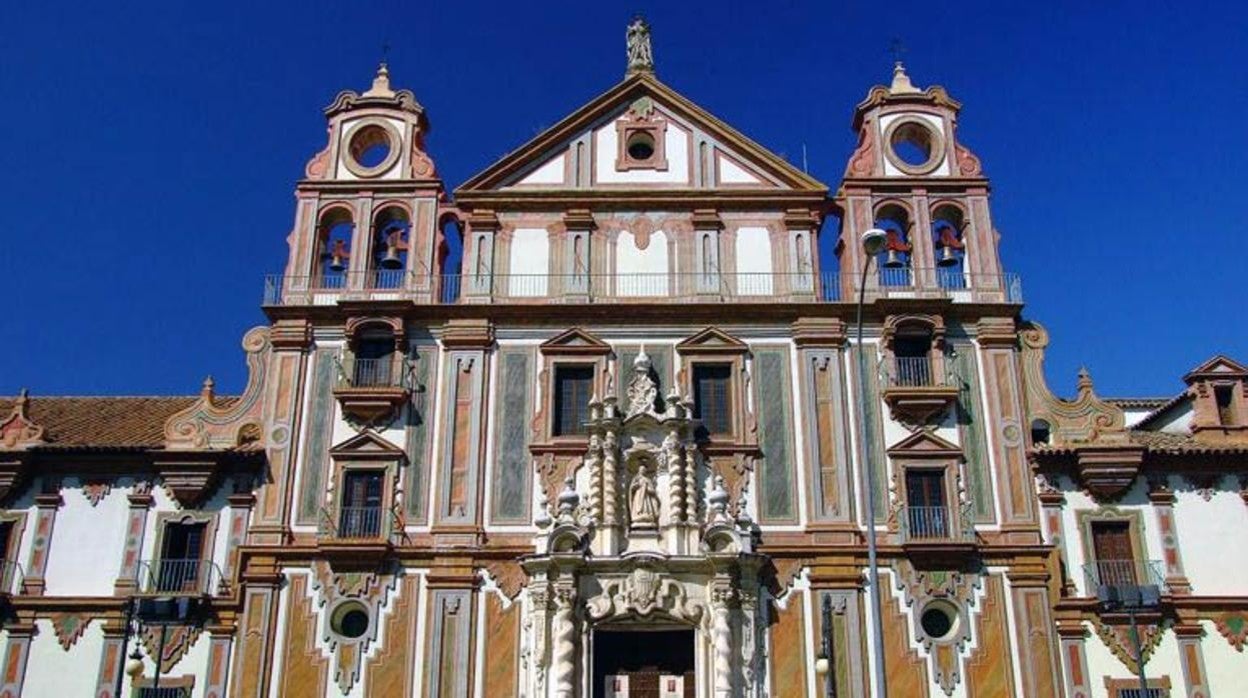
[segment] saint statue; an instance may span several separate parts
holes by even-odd
[[[636,16],[628,27],[626,37],[628,64],[628,73],[643,71],[652,73],[654,68],[649,26],[642,17]]]
[[[627,416],[631,417],[635,415],[653,412],[658,394],[658,388],[654,380],[650,375],[652,363],[643,345],[633,363],[633,374],[627,389],[628,405]]]
[[[658,522],[660,504],[656,489],[655,482],[650,475],[647,465],[643,462],[639,467],[629,486],[629,511],[631,528],[647,528],[656,526]]]

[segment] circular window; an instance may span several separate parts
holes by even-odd
[[[887,138],[889,146],[887,153],[890,161],[902,171],[912,174],[922,174],[934,169],[941,159],[943,148],[939,134],[929,125],[915,118],[904,118],[893,123],[888,129]]]
[[[364,635],[368,630],[370,623],[370,617],[366,607],[358,602],[346,602],[338,606],[332,614],[330,624],[333,632],[347,639],[355,639]]]
[[[653,157],[655,150],[655,143],[653,137],[648,133],[636,133],[630,137],[627,143],[627,151],[630,159],[637,161],[646,161]]]
[[[947,639],[953,634],[957,626],[958,618],[957,609],[950,604],[939,602],[935,602],[928,605],[923,611],[920,618],[920,623],[925,634],[930,638],[937,641]]]
[[[391,126],[382,122],[370,122],[357,127],[351,135],[348,143],[346,164],[353,173],[360,176],[370,176],[379,174],[390,168],[399,156],[399,136]]]

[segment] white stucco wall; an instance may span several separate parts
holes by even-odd
[[[1154,419],[1149,428],[1158,431],[1177,434],[1189,434],[1193,414],[1189,401],[1172,407],[1166,412]]]
[[[547,295],[550,250],[549,233],[545,228],[517,228],[513,234],[510,247],[509,274],[509,293],[513,296],[534,296],[539,297]]]
[[[594,162],[595,166],[594,181],[607,184],[687,184],[689,180],[689,133],[669,119],[664,139],[665,154],[667,170],[641,169],[617,171],[615,167],[618,150],[618,135],[615,122],[608,123],[594,131]]]
[[[762,184],[760,179],[721,154],[717,153],[716,160],[719,176],[719,180],[721,184]]]
[[[739,295],[770,295],[773,291],[773,271],[770,233],[767,228],[755,226],[743,226],[736,231],[735,247],[737,276],[736,290]]]
[[[616,294],[620,296],[661,296],[669,293],[669,277],[668,244],[667,235],[662,231],[656,231],[650,235],[649,242],[645,250],[638,248],[635,237],[631,232],[625,231],[620,233],[616,242]]]
[[[349,145],[351,138],[361,123],[366,120],[371,122],[382,121],[393,127],[402,138],[406,138],[407,128],[403,121],[399,119],[368,117],[358,119],[353,119],[345,122],[340,130],[340,138],[338,152],[339,157],[335,169],[335,178],[342,180],[357,180],[361,178],[351,172],[345,164],[346,159],[350,157],[349,150]],[[388,180],[402,178],[403,163],[405,159],[403,151],[405,147],[401,142],[391,145],[400,151],[399,155],[389,169],[379,176],[368,178]]]
[[[1201,650],[1203,657],[1207,682],[1212,696],[1233,696],[1242,695],[1246,690],[1245,679],[1248,675],[1248,651],[1239,652],[1218,631],[1215,622],[1202,620],[1201,625],[1205,633],[1201,643]]]
[[[129,481],[117,484],[94,508],[83,493],[78,478],[66,478],[61,493],[64,502],[57,513],[48,553],[45,593],[50,596],[111,596],[121,564],[129,506],[127,497],[133,490]],[[28,521],[28,527],[34,527],[33,515]]]
[[[567,156],[565,152],[551,158],[518,180],[515,184],[524,185],[542,185],[563,184]]]
[[[82,635],[68,651],[62,649],[50,620],[36,620],[37,632],[31,641],[22,695],[27,696],[51,697],[92,696],[99,676],[99,667],[104,644],[103,630],[100,621],[92,621],[85,629]]]
[[[1248,515],[1248,510],[1238,492],[1238,486],[1232,477],[1225,477],[1208,502],[1178,478],[1170,478],[1176,491],[1175,520],[1180,553],[1194,595],[1248,595]]]

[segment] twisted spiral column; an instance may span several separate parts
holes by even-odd
[[[605,437],[603,448],[603,511],[603,519],[604,525],[613,526],[618,524],[617,511],[619,496],[617,489],[617,472],[616,439],[614,431],[608,431]]]
[[[574,683],[576,643],[575,604],[576,597],[575,590],[570,588],[556,589],[556,609],[554,617],[554,647],[552,667],[553,677],[557,698],[574,698],[576,692]]]

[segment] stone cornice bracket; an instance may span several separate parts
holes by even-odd
[[[793,230],[816,230],[822,222],[819,216],[819,212],[808,209],[787,209],[784,215],[783,221],[786,229]]]
[[[493,210],[483,210],[481,211],[472,211],[468,214],[467,219],[468,228],[474,232],[497,231],[501,228],[498,217]]]
[[[276,321],[270,328],[270,341],[274,350],[305,350],[311,347],[313,335],[312,322],[306,318],[284,318]]]
[[[43,438],[44,427],[33,422],[28,416],[27,412],[29,401],[28,391],[23,387],[8,416],[0,425],[0,448],[5,450],[24,449],[45,443]]]
[[[692,212],[691,223],[695,230],[722,230],[725,225],[715,209],[697,209]]]
[[[205,499],[215,487],[224,464],[221,452],[189,452],[158,453],[153,459],[153,464],[157,471],[160,481],[167,492],[184,508],[192,508]]]
[[[494,344],[494,328],[492,323],[485,319],[451,319],[441,328],[440,337],[443,345],[449,349],[490,349]]]
[[[982,346],[1005,347],[1017,347],[1019,338],[1019,332],[1012,318],[1000,317],[986,317],[980,319],[976,326],[976,338]]]
[[[585,231],[591,231],[596,229],[597,225],[592,213],[587,209],[574,208],[576,209],[570,209],[563,214],[562,222],[566,230]]]
[[[847,338],[847,324],[839,318],[804,318],[796,319],[791,325],[794,342],[800,347],[828,347],[837,348],[845,346]]]
[[[1123,494],[1131,485],[1140,472],[1143,461],[1144,447],[1127,443],[1111,445],[1089,445],[1080,447],[1077,451],[1076,460],[1077,476],[1085,488],[1099,500],[1114,500]]]

